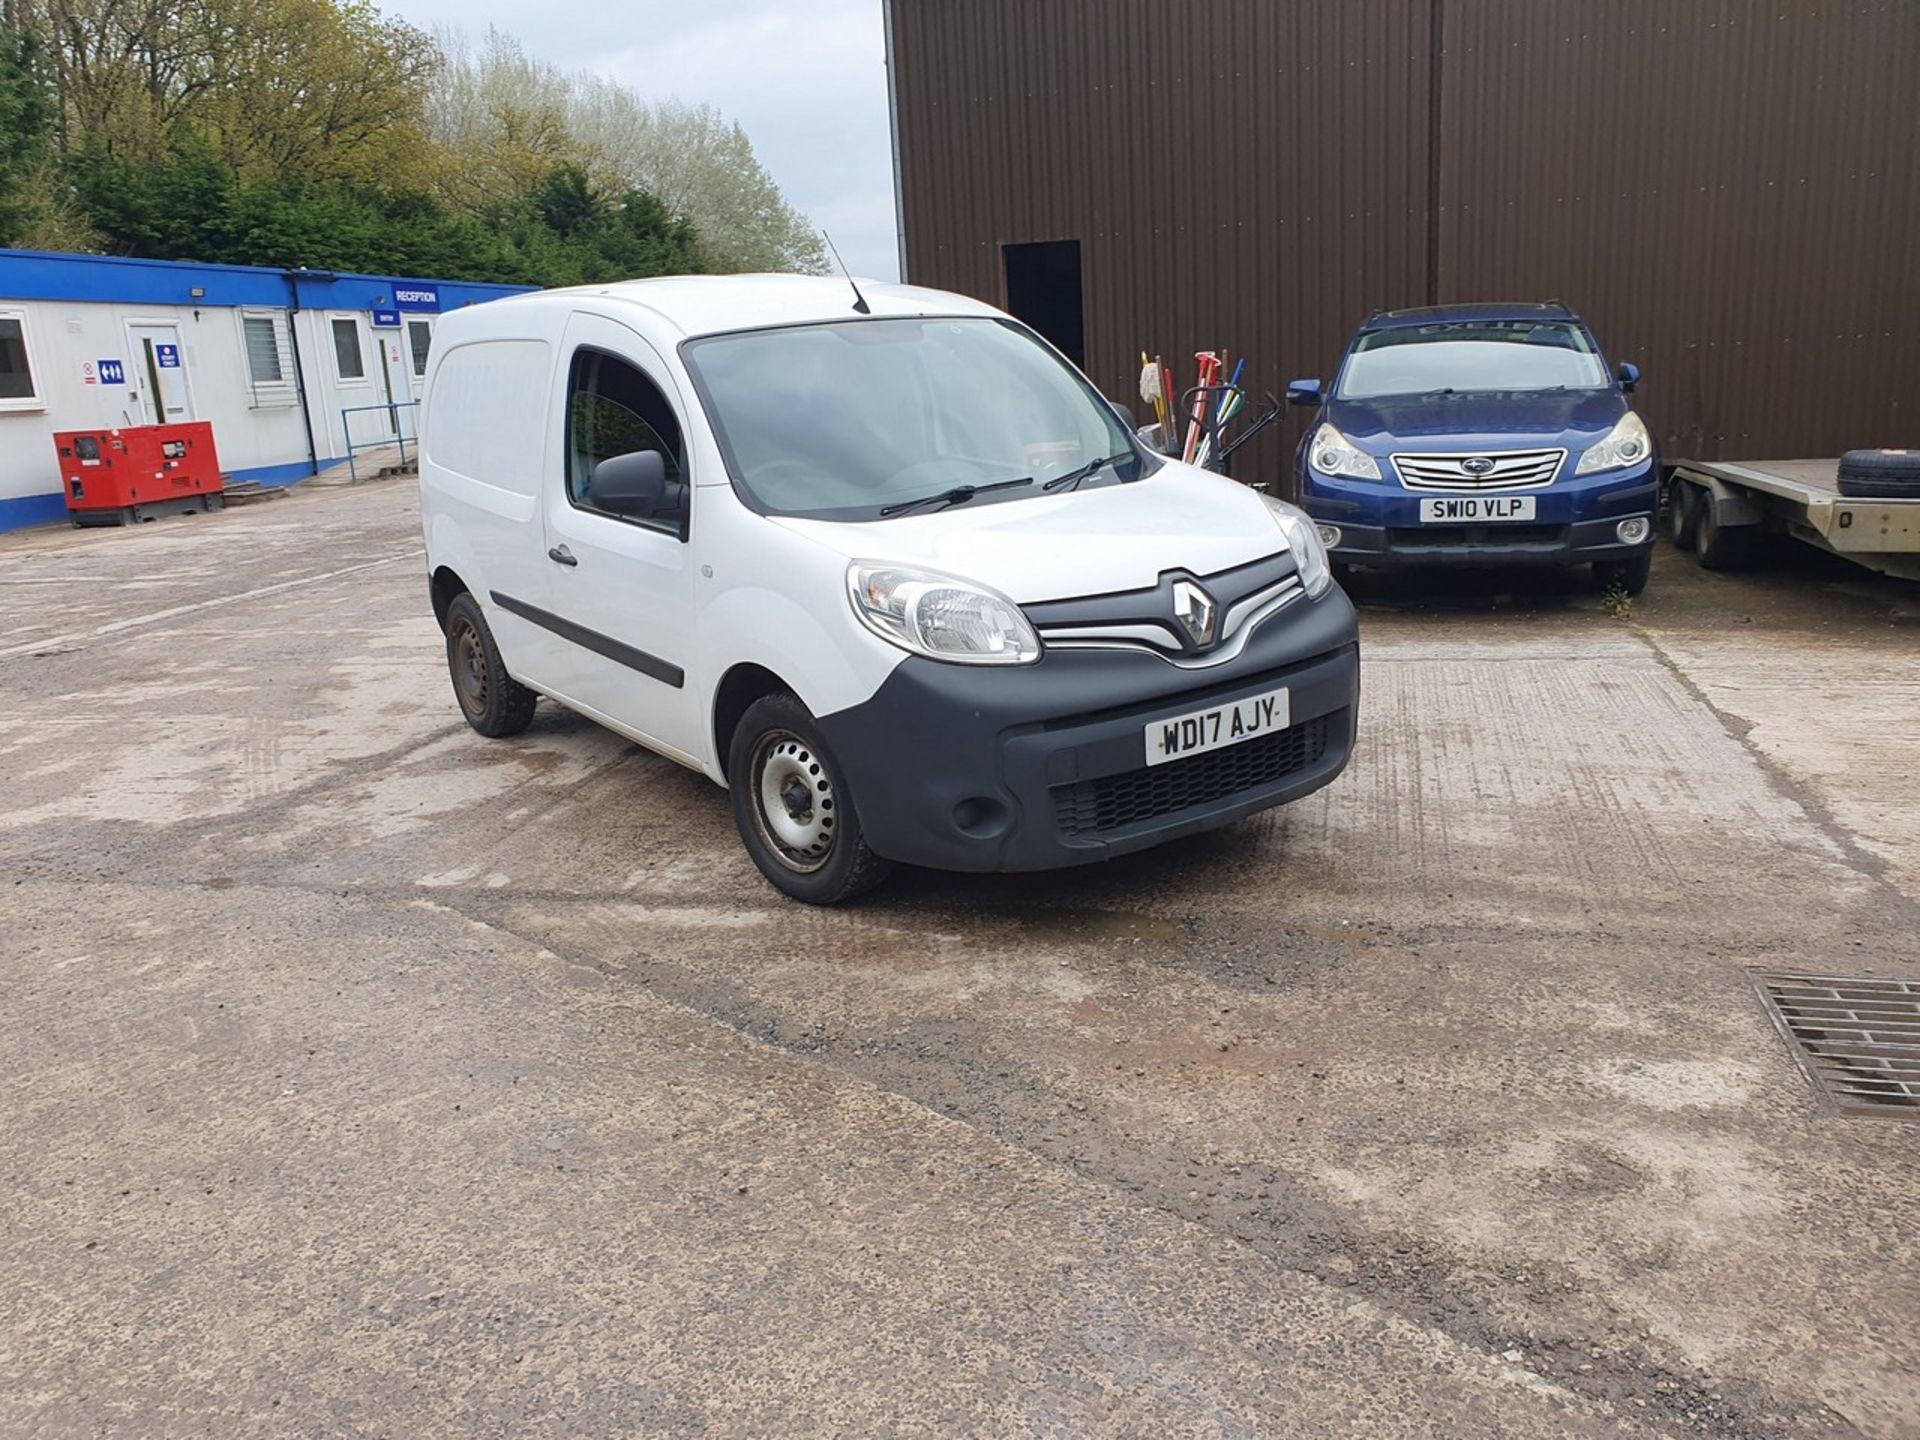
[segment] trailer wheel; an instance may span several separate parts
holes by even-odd
[[[1676,549],[1684,551],[1694,550],[1698,537],[1701,491],[1688,481],[1676,479],[1670,483],[1668,491],[1668,526],[1669,538]]]
[[[1733,570],[1746,563],[1751,554],[1755,525],[1725,527],[1717,518],[1717,500],[1711,493],[1704,492],[1700,496],[1697,511],[1696,554],[1702,568],[1718,572]]]

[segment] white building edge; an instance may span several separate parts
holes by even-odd
[[[0,531],[66,519],[65,500],[53,442],[55,432],[194,420],[211,422],[221,470],[232,479],[289,484],[348,457],[348,448],[416,434],[414,418],[435,318],[447,310],[518,293],[530,287],[0,249]]]

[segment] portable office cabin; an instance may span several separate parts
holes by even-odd
[[[1920,5],[1904,0],[1264,0],[885,0],[903,276],[1009,306],[1070,351],[1080,343],[1091,377],[1118,400],[1132,399],[1141,346],[1162,350],[1190,385],[1193,350],[1220,345],[1246,355],[1261,389],[1327,371],[1369,311],[1454,301],[1562,299],[1583,313],[1615,359],[1636,361],[1647,377],[1637,400],[1669,457],[1831,456],[1851,447],[1920,445],[1920,103]],[[1261,461],[1283,473],[1284,445],[1268,444]]]
[[[51,436],[57,431],[187,420],[211,421],[223,467],[232,479],[289,484],[345,457],[348,441],[371,444],[392,435],[396,421],[411,435],[411,411],[366,410],[343,419],[342,410],[417,399],[436,316],[443,311],[520,292],[527,287],[0,249],[0,530],[63,519],[66,511]]]

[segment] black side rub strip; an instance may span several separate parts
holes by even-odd
[[[674,688],[683,688],[685,676],[682,668],[603,634],[494,590],[490,598],[501,608],[573,642]]]

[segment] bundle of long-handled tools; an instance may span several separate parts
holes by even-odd
[[[1247,395],[1241,384],[1246,357],[1238,357],[1229,379],[1220,380],[1225,367],[1225,352],[1205,351],[1195,353],[1196,383],[1175,402],[1172,373],[1157,354],[1150,359],[1143,350],[1139,393],[1154,411],[1163,452],[1196,466],[1229,475],[1231,458],[1248,440],[1279,418],[1281,405],[1271,393],[1263,393],[1259,414],[1243,419]],[[1175,434],[1184,422],[1184,437]]]

